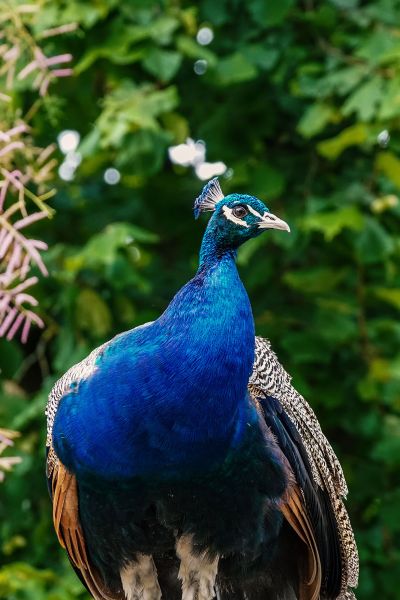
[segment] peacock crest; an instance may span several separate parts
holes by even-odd
[[[196,199],[194,205],[194,215],[197,220],[200,213],[205,212],[214,211],[217,203],[225,197],[221,189],[218,178],[216,177],[208,182],[204,187],[200,195]]]

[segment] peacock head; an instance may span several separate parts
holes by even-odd
[[[250,195],[234,193],[227,196],[223,195],[217,177],[206,184],[201,193],[196,199],[194,206],[195,219],[202,212],[213,212],[206,231],[212,234],[220,248],[236,249],[243,243],[269,229],[278,229],[290,232],[289,224],[271,213],[262,201],[255,197]]]

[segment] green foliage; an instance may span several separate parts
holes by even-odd
[[[47,328],[21,350],[16,343],[0,343],[2,378],[0,425],[23,432],[16,448],[23,459],[0,489],[0,596],[11,600],[85,597],[54,537],[43,473],[45,431],[43,411],[47,392],[56,378],[98,344],[118,332],[158,316],[176,291],[193,273],[204,224],[192,221],[191,206],[202,185],[190,169],[168,163],[167,148],[190,137],[206,141],[208,161],[225,161],[233,175],[220,181],[224,190],[254,193],[267,201],[273,211],[291,223],[291,236],[272,232],[247,244],[239,255],[241,273],[253,304],[258,333],[270,337],[279,356],[315,409],[344,466],[350,489],[349,506],[362,558],[358,600],[396,599],[400,583],[399,504],[400,374],[400,201],[400,123],[399,0],[261,1],[203,0],[199,2],[90,0],[38,1],[37,31],[76,20],[79,30],[48,42],[56,53],[72,51],[77,68],[75,78],[57,83],[57,97],[50,102],[48,119],[37,116],[34,124],[41,143],[52,142],[60,129],[75,128],[82,134],[82,162],[72,183],[59,184],[54,221],[34,226],[51,247],[46,257],[50,275],[37,290]],[[212,27],[215,39],[208,47],[197,44],[196,33],[202,24]],[[111,165],[120,169],[121,183],[113,187],[103,183],[103,171]],[[192,67],[198,59],[207,61],[207,71],[199,77]],[[23,106],[26,92],[21,88],[14,99]]]

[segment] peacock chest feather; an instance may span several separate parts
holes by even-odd
[[[159,319],[146,327],[133,330],[119,337],[100,354],[93,374],[62,399],[54,425],[55,450],[63,462],[75,472],[90,473],[110,478],[161,475],[168,478],[191,471],[207,470],[223,460],[230,448],[239,445],[247,422],[256,418],[247,398],[247,386],[254,358],[254,324],[249,300],[239,277],[232,252],[215,252],[202,257],[197,275],[182,288]]]

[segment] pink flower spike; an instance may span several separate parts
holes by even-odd
[[[44,326],[44,323],[42,319],[35,313],[29,310],[27,312],[27,317],[29,317],[30,321],[35,323],[41,328],[45,327]]]
[[[20,313],[15,320],[13,324],[10,328],[6,337],[6,338],[9,342],[15,335],[23,321],[25,317],[24,313]]]
[[[22,80],[26,78],[28,75],[38,68],[38,62],[37,60],[33,60],[20,71],[17,76],[18,80]]]
[[[24,293],[21,293],[16,295],[14,301],[17,306],[19,306],[25,302],[31,305],[32,306],[36,306],[38,305],[38,301],[32,295]]]
[[[39,47],[36,47],[34,51],[34,55],[38,64],[38,66],[42,69],[46,69],[47,65],[46,61],[47,61],[46,57]]]
[[[28,131],[29,129],[28,125],[25,123],[21,123],[21,124],[14,127],[6,132],[9,136],[11,136]]]
[[[43,164],[50,155],[54,152],[56,148],[56,144],[51,144],[45,148],[39,155],[37,160],[38,164]]]
[[[29,319],[26,319],[22,330],[21,338],[21,342],[25,344],[27,342],[28,336],[30,330],[31,322]]]
[[[2,315],[7,309],[12,299],[10,294],[6,292],[3,298],[0,297],[0,315]]]
[[[73,58],[72,54],[61,54],[63,55],[59,55],[48,58],[45,59],[46,65],[47,66],[52,66],[63,63],[70,62]]]
[[[53,28],[46,30],[41,33],[41,38],[46,38],[58,35],[75,31],[78,27],[78,23],[68,23],[70,24],[65,24],[58,27]]]
[[[4,101],[5,102],[11,102],[12,99],[11,96],[8,95],[1,92],[0,93],[0,100]]]
[[[23,261],[20,271],[20,275],[21,279],[25,278],[30,269],[30,259],[29,255],[26,255]]]
[[[3,321],[0,326],[0,337],[4,336],[12,322],[17,313],[17,309],[15,308],[10,308],[7,316]]]
[[[3,229],[0,229],[0,247],[7,233],[7,230],[5,228],[1,228]]]
[[[7,275],[11,275],[20,264],[21,260],[22,251],[21,246],[17,245],[19,244],[14,244],[11,256],[8,261],[7,267],[5,272]]]
[[[2,170],[3,175],[13,184],[15,188],[19,190],[23,188],[23,184],[19,181],[17,177],[21,175],[20,171],[15,170],[12,172],[10,172],[6,170]]]
[[[65,68],[67,69],[56,69],[52,71],[53,76],[58,77],[67,77],[72,75],[73,73],[73,69],[69,68]]]
[[[9,247],[13,240],[13,236],[11,232],[10,231],[5,237],[0,247],[0,260],[5,255]]]
[[[22,229],[30,224],[42,219],[48,217],[48,213],[45,211],[41,211],[39,212],[33,213],[24,218],[19,220],[14,223],[14,228],[18,230]]]
[[[32,276],[24,281],[18,285],[12,290],[14,295],[25,290],[29,287],[33,286],[34,285],[38,282],[38,278],[36,276]]]
[[[45,77],[44,78],[41,84],[40,83],[39,93],[42,97],[46,95],[51,79],[52,78],[50,74]]]
[[[48,250],[48,246],[47,243],[41,240],[30,240],[30,241],[35,248],[39,250],[43,250],[46,251]]]
[[[24,14],[31,14],[37,12],[39,9],[39,7],[35,5],[31,4],[22,4],[24,5],[19,5],[18,10],[19,13]]]
[[[0,193],[0,212],[2,212],[5,199],[9,185],[9,181],[7,180],[3,180],[5,181],[1,182],[2,185]]]
[[[33,245],[32,246],[31,240],[25,240],[24,247],[25,247],[25,251],[30,255],[32,259],[36,264],[39,269],[43,275],[48,275],[48,272],[46,267],[39,253]]]
[[[3,58],[6,62],[9,61],[13,61],[17,59],[19,55],[20,51],[18,46],[16,45],[15,45],[7,51],[4,55]]]
[[[15,141],[10,143],[0,150],[0,157],[12,151],[12,150],[21,149],[25,147],[24,143],[19,141]]]
[[[14,445],[11,439],[10,439],[6,436],[0,431],[0,443],[6,446],[8,446],[10,447]]]
[[[35,89],[39,87],[46,75],[46,71],[39,71],[33,82],[33,88],[35,88]]]

